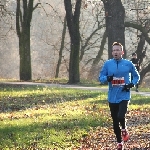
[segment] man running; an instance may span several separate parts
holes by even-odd
[[[117,150],[123,150],[123,141],[125,142],[129,139],[129,135],[126,127],[125,120],[125,116],[127,111],[128,105],[128,103],[131,97],[130,90],[130,88],[134,87],[138,82],[140,78],[139,74],[132,62],[128,60],[121,58],[124,53],[122,44],[118,43],[119,42],[114,42],[112,46],[112,53],[113,59],[107,60],[104,64],[100,72],[99,77],[99,81],[102,83],[108,82],[109,89],[108,92],[108,99],[111,115],[113,122],[113,126],[114,132],[116,136],[117,142]],[[132,83],[131,80],[131,73],[133,77]]]

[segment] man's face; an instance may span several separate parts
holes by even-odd
[[[136,58],[137,58],[137,55],[136,54],[131,57]]]
[[[119,45],[114,45],[112,49],[112,54],[115,60],[116,58],[117,60],[121,58],[122,58],[122,56],[124,53],[121,46]]]

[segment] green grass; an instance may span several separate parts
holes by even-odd
[[[108,118],[104,117],[106,116],[100,117],[100,113],[97,112],[99,107],[103,109],[107,107],[106,102],[106,95],[101,93],[95,92],[70,89],[38,87],[33,86],[29,87],[25,86],[4,86],[0,88],[0,104],[1,108],[0,119],[0,148],[15,148],[19,147],[28,149],[34,145],[41,148],[46,147],[53,148],[55,147],[64,149],[73,145],[77,145],[79,140],[83,135],[87,133],[90,128],[100,125]],[[94,102],[99,99],[101,100],[98,106],[94,105]]]
[[[103,127],[107,123],[111,123],[107,101],[107,93],[104,93],[96,91],[83,90],[63,88],[54,88],[38,86],[27,86],[15,85],[17,86],[9,85],[0,85],[0,149],[6,150],[9,149],[50,149],[71,149],[72,147],[76,147],[80,145],[79,141],[82,137],[86,136],[91,129],[99,126]],[[130,109],[143,109],[145,108],[150,110],[150,97],[146,97],[137,95],[133,95],[131,101],[130,105]]]

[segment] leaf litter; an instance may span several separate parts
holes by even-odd
[[[126,142],[124,144],[124,150],[150,150],[150,109],[145,109],[141,110],[139,109],[135,109],[137,110],[132,110],[128,111],[126,118],[127,118],[127,122],[128,130],[130,135],[130,139]],[[115,137],[112,126],[112,123],[105,123],[103,127],[100,127],[100,126],[94,129],[91,129],[87,136],[81,138],[79,142],[80,142],[80,146],[76,148],[73,149],[76,150],[116,150],[116,145],[117,145]]]

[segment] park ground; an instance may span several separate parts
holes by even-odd
[[[130,139],[128,142],[124,143],[125,147],[125,150],[150,150],[150,108],[145,107],[143,106],[143,108],[137,109],[131,109],[127,114],[127,120],[128,130],[130,134]],[[112,124],[108,123],[109,121],[103,125],[103,127],[98,126],[95,130],[91,129],[88,134],[80,139],[80,146],[72,148],[72,149],[77,150],[115,150],[116,148],[116,141],[112,128]],[[74,85],[60,84],[55,84],[49,83],[51,84],[43,83],[23,82],[6,82],[0,84],[13,85],[29,85],[27,86],[34,85],[43,86],[65,88],[69,88],[85,90],[94,90],[98,91],[107,92],[107,88],[105,87],[100,88],[98,87],[90,87]],[[138,92],[132,91],[131,93],[135,95],[139,95],[147,97],[150,97],[150,92]],[[141,105],[149,105],[150,105],[150,100],[146,100],[141,103]],[[109,114],[108,110],[105,110],[101,113],[104,115],[110,117]],[[95,106],[93,111],[97,110]],[[136,101],[135,104],[136,106]]]

